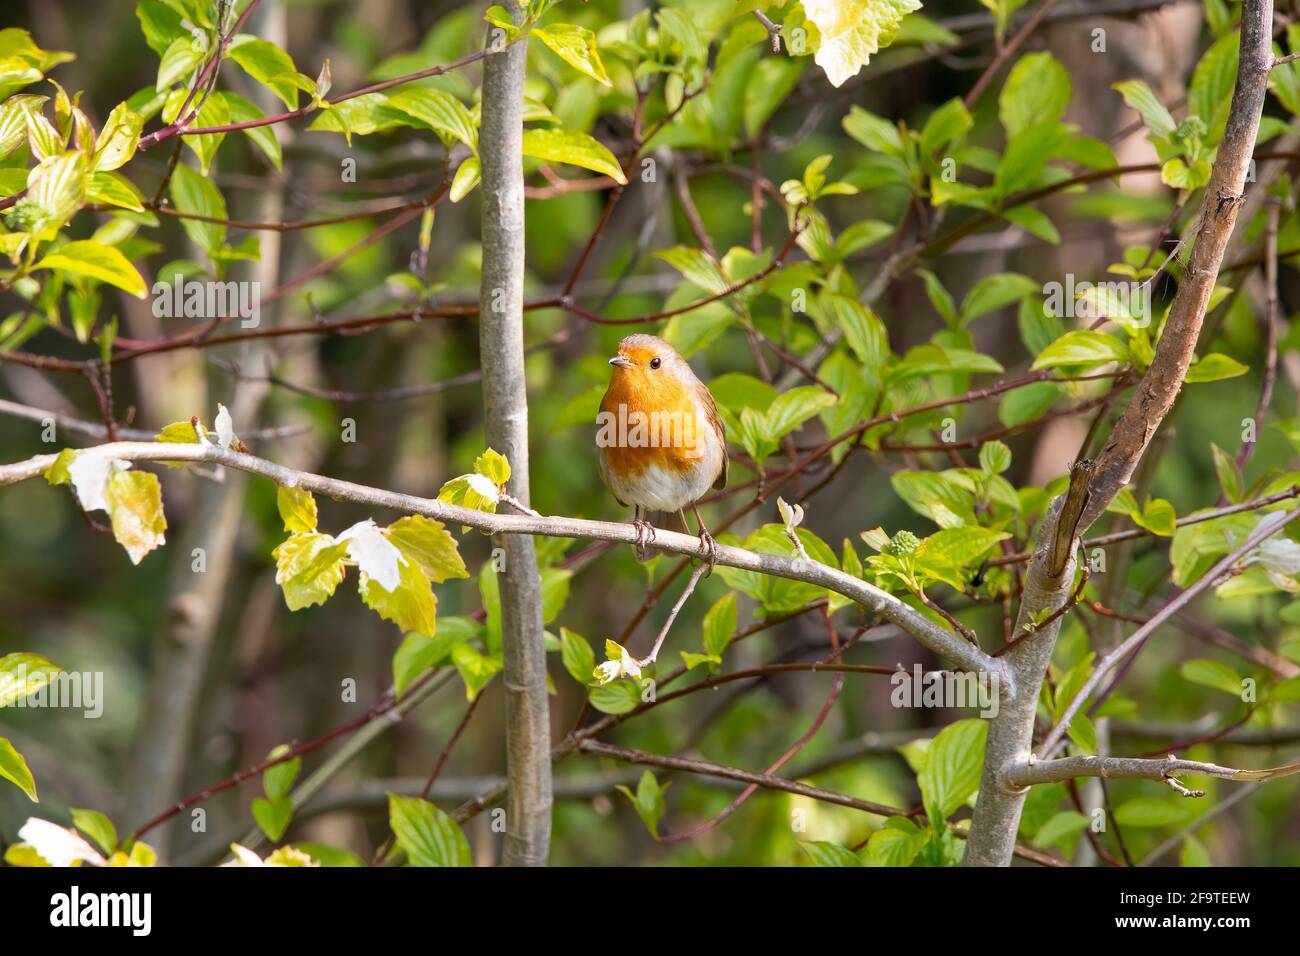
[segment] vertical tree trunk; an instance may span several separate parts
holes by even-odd
[[[1240,60],[1229,117],[1205,194],[1190,256],[1152,362],[1089,474],[1087,497],[1071,538],[1077,541],[1131,478],[1158,427],[1171,408],[1189,369],[1206,311],[1241,206],[1273,57],[1271,43],[1273,0],[1243,0],[1241,22]],[[1004,655],[1012,677],[1010,688],[1003,688],[999,714],[991,721],[984,770],[963,864],[970,866],[1004,866],[1010,863],[1026,791],[1009,785],[1006,770],[1030,758],[1038,698],[1061,622],[1060,618]],[[1062,574],[1052,575],[1049,566],[1061,508],[1060,498],[1042,522],[1037,548],[1028,570],[1015,632],[1018,636],[1037,613],[1063,606],[1073,585],[1073,561]]]
[[[525,506],[529,501],[528,413],[523,348],[524,202],[522,159],[522,116],[527,43],[523,40],[485,59],[480,138],[482,209],[482,278],[480,300],[480,348],[487,444],[507,457],[512,470],[508,491]],[[509,788],[503,863],[513,866],[539,866],[547,863],[552,800],[549,723],[540,580],[532,538],[525,535],[503,535],[505,562],[500,581],[505,690],[507,697],[507,777]]]

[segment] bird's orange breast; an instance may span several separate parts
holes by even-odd
[[[638,475],[655,465],[684,475],[701,466],[701,454],[710,424],[701,417],[690,389],[673,381],[647,386],[641,378],[620,371],[613,376],[600,406],[602,424],[612,424],[612,429],[602,427],[598,440],[608,467],[627,477]]]

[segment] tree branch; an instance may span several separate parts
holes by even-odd
[[[1072,720],[1114,666],[1150,636],[1155,630],[1203,591],[1216,584],[1241,560],[1268,538],[1282,530],[1291,520],[1300,517],[1300,507],[1286,513],[1274,513],[1262,519],[1256,528],[1239,547],[1222,559],[1202,577],[1172,600],[1104,658],[1100,662],[1039,748],[1040,759],[1051,757],[1057,750]]]
[[[525,254],[522,134],[527,44],[519,41],[485,61],[479,153],[482,161],[482,266],[480,300],[480,349],[486,442],[509,459],[511,473],[507,488],[512,501],[529,508],[529,444],[523,320]],[[507,776],[509,791],[503,864],[510,866],[545,866],[551,834],[552,790],[547,672],[543,635],[541,584],[532,538],[509,533],[502,537],[504,560],[500,582],[506,721]],[[523,10],[513,9],[515,23],[522,23]]]
[[[1258,770],[1235,769],[1205,762],[1170,758],[1166,759],[1081,755],[1049,760],[1038,761],[1013,768],[1007,774],[1007,784],[1020,788],[1036,784],[1063,781],[1079,777],[1096,777],[1108,779],[1137,779],[1161,781],[1185,772],[1237,781],[1259,781],[1275,779],[1300,773],[1300,762],[1273,768]]]
[[[96,446],[78,452],[131,461],[182,461],[215,463],[251,473],[288,487],[296,487],[339,500],[433,518],[450,525],[464,525],[488,534],[537,535],[636,544],[636,531],[631,524],[566,517],[495,514],[476,511],[432,499],[394,492],[296,470],[258,457],[211,446],[124,442]],[[926,648],[966,670],[1002,673],[1003,664],[890,594],[858,578],[815,561],[751,551],[727,545],[717,545],[718,564],[816,585],[843,595],[906,631]],[[698,537],[665,529],[657,529],[652,549],[706,560],[708,553]],[[0,467],[0,486],[41,476],[57,456],[48,454]]]
[[[1272,0],[1243,0],[1241,23],[1240,58],[1228,121],[1205,192],[1191,256],[1176,293],[1151,364],[1091,470],[1085,502],[1078,520],[1064,508],[1066,496],[1058,497],[1039,527],[1037,548],[1027,570],[1015,633],[1066,604],[1073,576],[1073,559],[1059,569],[1053,555],[1057,526],[1064,514],[1069,520],[1071,542],[1085,533],[1129,480],[1157,429],[1172,407],[1190,365],[1208,305],[1239,210],[1258,128],[1271,64]],[[1026,790],[1006,785],[1008,770],[1029,762],[1040,690],[1063,618],[1059,617],[1003,657],[1009,670],[999,714],[991,721],[981,785],[963,865],[1004,866],[1010,862]],[[1082,690],[1050,740],[1053,747],[1089,694]],[[1054,750],[1045,746],[1041,756],[1051,756]]]

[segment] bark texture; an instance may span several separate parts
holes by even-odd
[[[528,412],[523,338],[524,232],[524,187],[522,161],[522,118],[527,42],[519,42],[485,58],[480,139],[482,174],[482,278],[480,300],[480,347],[487,444],[508,458],[512,473],[507,491],[520,503],[529,504]],[[507,778],[509,786],[503,863],[516,866],[541,866],[547,863],[551,824],[552,792],[549,719],[540,581],[532,538],[521,535],[503,535],[504,568],[499,577],[507,718]]]
[[[1051,574],[1052,553],[1061,554],[1057,539],[1067,534],[1074,543],[1104,511],[1133,474],[1158,427],[1172,407],[1191,364],[1205,313],[1241,206],[1273,57],[1271,48],[1272,0],[1243,0],[1240,59],[1228,122],[1206,190],[1188,261],[1151,364],[1090,471],[1086,500],[1074,530],[1058,529],[1064,498],[1058,500],[1040,526],[1038,546],[1029,566],[1016,626],[1017,635],[1044,610],[1060,608],[1068,599],[1073,582],[1073,561],[1059,577]],[[1060,626],[1060,618],[1003,656],[1011,672],[998,715],[991,723],[984,771],[964,861],[967,866],[1004,866],[1010,863],[1026,791],[1019,769],[1029,761],[1038,698]]]

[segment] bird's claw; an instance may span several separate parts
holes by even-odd
[[[655,530],[648,520],[637,518],[633,523],[636,530],[636,537],[634,546],[637,559],[643,562],[649,559],[648,546],[655,541]]]
[[[718,544],[712,535],[706,530],[701,529],[700,542],[706,552],[706,559],[707,570],[705,574],[706,577],[710,576],[718,561]]]

